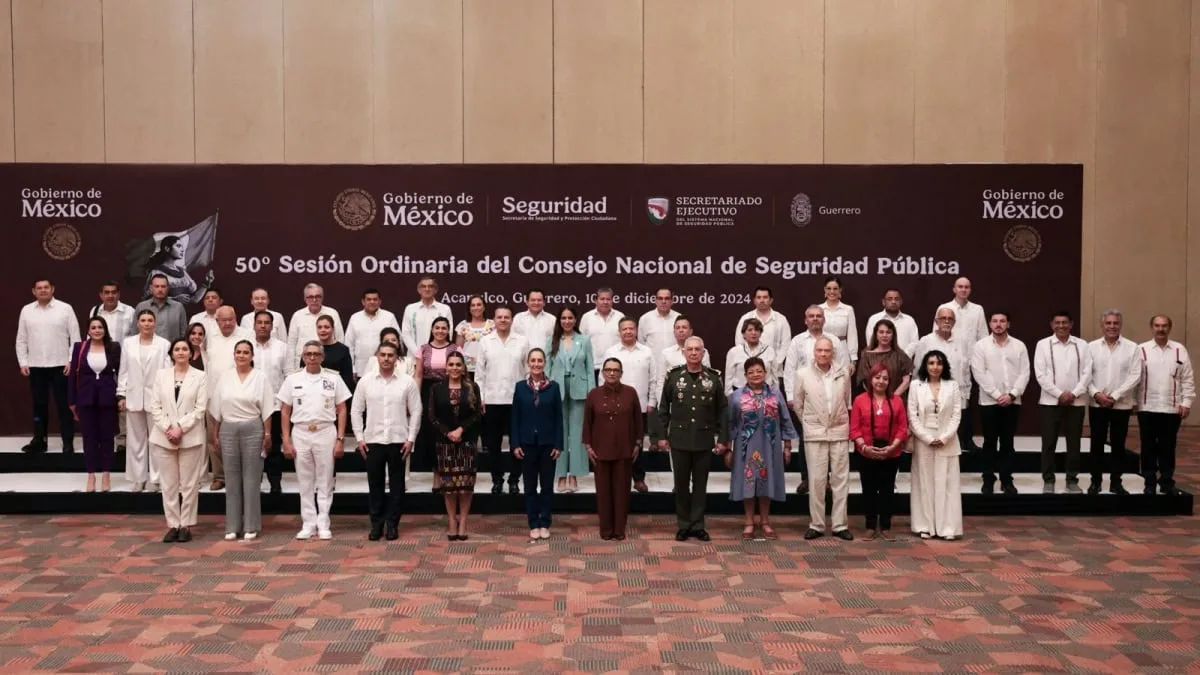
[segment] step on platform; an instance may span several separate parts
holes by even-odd
[[[77,473],[85,471],[80,440],[76,441],[76,452],[69,455],[62,453],[61,441],[57,438],[50,441],[47,453],[25,454],[19,449],[28,442],[28,438],[12,437],[0,437],[0,473]],[[1041,440],[1035,437],[1018,437],[1015,442],[1015,452],[1012,462],[1013,473],[1041,473]],[[365,461],[355,452],[352,437],[348,437],[346,443],[347,453],[335,463],[337,472],[365,473]],[[644,461],[647,472],[670,471],[670,458],[667,452],[649,451]],[[963,474],[978,473],[982,471],[982,452],[963,454],[960,459],[960,467]],[[1126,452],[1120,459],[1121,470],[1125,473],[1138,473],[1139,458],[1136,453]],[[1065,443],[1060,438],[1055,455],[1055,472],[1065,472],[1066,452]],[[414,456],[411,469],[420,472],[428,472],[433,468],[427,459]],[[491,471],[493,458],[485,453],[480,453],[478,467],[481,472]],[[1082,452],[1082,470],[1088,470],[1090,441],[1084,438]],[[901,456],[901,472],[909,472],[911,464],[911,454]],[[714,462],[712,468],[713,473],[728,473],[723,462]],[[117,452],[114,467],[124,467],[125,459],[123,452]],[[293,472],[292,461],[285,460],[285,471]],[[790,469],[798,469],[798,461],[794,458]],[[852,458],[852,468],[856,468],[859,457]],[[1113,460],[1106,455],[1106,463]],[[507,444],[503,453],[507,456]]]
[[[1067,494],[1064,475],[1057,475],[1055,494],[1044,494],[1041,474],[1015,474],[1016,495],[981,495],[981,478],[976,474],[962,475],[963,509],[966,516],[997,515],[1053,516],[1070,515],[1192,515],[1194,497],[1189,493],[1142,495],[1143,479],[1136,474],[1125,476],[1124,485],[1132,494],[1124,496],[1103,492],[1097,495]],[[113,473],[111,493],[84,493],[85,476],[81,474],[10,473],[0,475],[0,513],[74,514],[79,513],[159,514],[163,511],[160,493],[133,493],[122,473]],[[648,493],[631,496],[631,510],[636,513],[674,513],[673,478],[669,472],[647,473]],[[363,473],[343,472],[337,476],[333,512],[340,515],[367,513],[367,483]],[[482,514],[524,514],[523,495],[491,494],[491,475],[479,473],[471,512]],[[416,471],[406,479],[405,513],[443,514],[443,497],[432,492],[432,475]],[[595,513],[596,506],[594,477],[580,477],[578,492],[555,493],[553,509],[560,513]],[[294,474],[284,475],[282,496],[269,496],[265,480],[261,485],[264,514],[299,514],[298,486]],[[728,500],[730,473],[711,474],[708,489],[708,511],[715,514],[741,513],[742,505]],[[786,503],[773,503],[773,514],[807,516],[808,499],[795,493],[800,474],[787,474],[788,496]],[[225,492],[210,490],[206,480],[200,494],[200,511],[205,514],[225,513]],[[908,514],[911,475],[906,472],[898,475],[894,509],[897,514]],[[861,514],[861,485],[857,471],[851,473],[849,507],[851,515]],[[1080,476],[1080,487],[1086,491],[1091,481],[1087,476]]]

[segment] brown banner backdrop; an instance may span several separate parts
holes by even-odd
[[[141,298],[147,272],[161,260],[187,267],[187,276],[201,286],[209,274],[240,315],[249,309],[250,290],[261,285],[271,291],[273,308],[287,316],[302,305],[302,286],[311,281],[325,286],[327,303],[348,319],[366,286],[382,289],[385,306],[398,314],[415,296],[417,276],[433,272],[441,282],[441,298],[462,318],[467,294],[486,292],[490,305],[502,300],[522,310],[523,292],[533,285],[546,290],[550,312],[566,304],[588,310],[596,287],[614,287],[617,309],[635,316],[651,309],[654,290],[669,286],[721,368],[738,319],[749,307],[753,287],[768,284],[795,331],[803,330],[803,308],[822,299],[823,278],[838,275],[862,327],[888,286],[902,290],[908,311],[927,331],[936,305],[950,299],[954,277],[970,276],[978,303],[1011,312],[1013,334],[1030,345],[1049,333],[1050,315],[1063,307],[1078,316],[1080,298],[1082,166],[1072,165],[833,166],[633,165],[258,166],[0,165],[0,213],[4,213],[6,289],[0,309],[12,332],[35,279],[49,277],[81,317],[98,301],[99,283],[109,278],[123,282],[122,300],[132,305]],[[0,434],[26,434],[31,428],[28,388],[9,349],[0,392],[10,403],[0,410]],[[184,239],[173,251],[161,241],[170,234]],[[173,287],[185,293],[190,282],[182,276]],[[1024,402],[1037,402],[1034,384]]]

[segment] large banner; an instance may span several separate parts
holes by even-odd
[[[974,282],[974,301],[1011,312],[1014,334],[1029,344],[1049,333],[1050,314],[1062,308],[1077,314],[1080,299],[1082,167],[1073,165],[804,166],[658,165],[228,166],[0,165],[0,213],[6,214],[6,289],[0,308],[12,331],[34,280],[48,276],[81,317],[97,302],[100,283],[112,279],[123,283],[122,300],[132,305],[142,298],[149,273],[166,271],[173,296],[195,306],[204,287],[217,286],[241,316],[256,285],[270,290],[273,308],[287,315],[303,305],[302,288],[308,281],[324,285],[327,303],[348,319],[366,286],[382,290],[385,306],[400,314],[423,274],[437,275],[442,299],[462,318],[470,293],[523,310],[525,290],[543,288],[550,312],[567,305],[590,310],[597,287],[613,287],[617,309],[635,317],[651,309],[656,288],[670,288],[721,369],[739,316],[751,308],[752,290],[766,284],[795,331],[803,330],[803,310],[821,301],[824,278],[837,275],[862,327],[889,286],[904,292],[905,308],[926,331],[938,304],[950,299],[953,280],[965,274]],[[0,434],[26,433],[31,426],[27,387],[10,352],[0,391],[11,404],[0,410]]]

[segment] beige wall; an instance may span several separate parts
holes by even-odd
[[[1085,165],[1083,334],[1091,336],[1100,309],[1114,304],[1127,310],[1135,337],[1145,336],[1144,317],[1156,310],[1178,316],[1177,337],[1200,336],[1200,263],[1200,221],[1200,14],[1200,0],[0,0],[0,160],[24,162],[714,162],[784,163],[1081,162]]]

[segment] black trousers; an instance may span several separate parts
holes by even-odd
[[[1081,440],[1085,408],[1080,406],[1050,405],[1039,405],[1039,421],[1042,444],[1041,449],[1040,467],[1044,481],[1052,483],[1055,479],[1055,455],[1058,436],[1061,430],[1066,440],[1066,479],[1068,483],[1077,482],[1080,464]]]
[[[891,530],[896,477],[899,467],[899,457],[882,460],[863,459],[860,472],[863,494],[865,525],[866,529]]]
[[[386,524],[397,525],[402,514],[402,504],[405,491],[405,468],[402,452],[402,444],[393,443],[389,444],[367,444],[366,470],[369,492],[368,504],[371,526],[376,528]],[[385,493],[385,477],[390,486],[390,491]]]
[[[1011,484],[1013,480],[1012,465],[1015,453],[1014,440],[1021,406],[1015,404],[1005,407],[997,405],[979,406],[984,438],[982,449],[983,469],[982,476],[984,483],[994,483],[998,472],[1002,484]]]
[[[646,475],[646,457],[649,451],[644,447],[634,461],[632,467],[632,480],[635,482],[644,482]],[[643,413],[643,429],[649,429],[648,424],[648,414]]]
[[[978,405],[978,387],[971,379],[969,373],[960,376],[960,382],[966,381],[970,383],[971,393],[968,399],[969,406],[963,408],[959,427],[957,433],[961,448],[965,450],[975,450],[973,418],[970,410],[978,408],[981,412],[983,407]]]
[[[1122,481],[1122,463],[1126,453],[1126,443],[1131,410],[1124,410],[1099,407],[1090,407],[1089,415],[1091,440],[1088,463],[1093,484],[1099,484],[1105,472],[1110,473],[1110,489],[1120,485]],[[1104,450],[1106,443],[1112,448],[1106,462]]]
[[[1140,443],[1141,472],[1145,480],[1146,487],[1152,487],[1157,484],[1164,492],[1175,488],[1174,476],[1177,436],[1183,418],[1178,414],[1143,412],[1139,411],[1138,416]]]
[[[68,376],[64,375],[62,366],[42,368],[29,368],[29,380],[34,420],[33,443],[44,445],[48,437],[49,405],[50,394],[53,393],[60,426],[60,432],[64,448],[72,447],[75,434],[75,424],[68,403],[67,392]]]
[[[272,484],[281,480],[285,463],[285,459],[282,452],[281,412],[277,411],[271,415],[271,445],[264,460],[264,472]]]
[[[789,407],[788,409],[793,425],[799,436],[795,443],[796,450],[792,453],[803,481],[807,479],[807,467],[805,451],[804,436],[802,422],[794,411]]]
[[[428,419],[426,406],[428,405],[432,388],[439,380],[432,378],[423,378],[421,384],[422,418],[417,437],[414,444],[412,465],[415,471],[418,465],[425,470],[432,470],[437,467],[436,444],[437,433]]]
[[[502,452],[503,437],[510,433],[512,405],[487,404],[483,415],[482,443],[489,460],[493,484],[501,484],[505,482],[505,471],[509,474],[507,482],[513,486],[518,485],[521,473],[519,463],[511,453],[506,454]]]
[[[522,463],[522,470],[524,481],[524,493],[529,529],[548,528],[552,525],[552,505],[556,460],[551,458],[553,448],[549,446],[521,446],[524,452]]]

